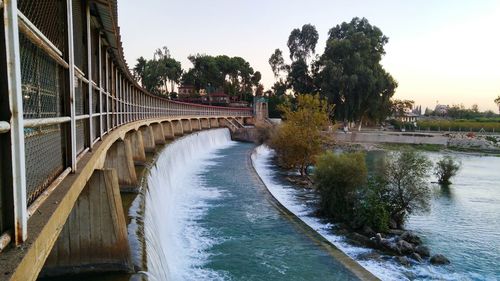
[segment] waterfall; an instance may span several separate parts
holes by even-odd
[[[209,163],[218,149],[225,148],[233,144],[228,129],[222,128],[190,134],[168,145],[159,156],[155,165],[150,171],[147,181],[148,187],[145,197],[144,234],[146,245],[148,271],[149,281],[192,280],[202,280],[210,276],[218,279],[214,272],[208,272],[200,268],[208,258],[203,250],[211,246],[216,238],[210,237],[205,234],[206,230],[201,227],[197,221],[206,211],[208,207],[206,201],[220,196],[216,190],[212,188],[204,187],[198,176]]]

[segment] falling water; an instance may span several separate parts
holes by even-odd
[[[212,245],[215,238],[211,238],[204,234],[204,229],[197,226],[195,220],[203,215],[207,208],[206,200],[217,198],[219,194],[218,190],[203,187],[196,172],[211,164],[207,161],[216,150],[233,145],[228,129],[216,129],[192,134],[174,142],[166,147],[157,160],[148,177],[148,187],[145,199],[144,234],[146,242],[147,262],[149,280],[159,281],[172,280],[191,280],[206,276],[216,277],[216,272],[209,272],[201,267],[207,258],[204,250]]]

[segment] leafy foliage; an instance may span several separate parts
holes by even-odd
[[[319,95],[306,95],[297,96],[297,104],[295,109],[289,102],[279,107],[283,114],[284,122],[277,129],[273,135],[270,142],[270,146],[276,151],[280,165],[286,168],[294,169],[298,169],[302,175],[305,175],[308,166],[314,163],[315,156],[321,152],[323,136],[321,134],[321,130],[325,128],[330,124],[329,117],[329,113],[332,108],[328,106],[327,102],[319,97]]]
[[[361,123],[365,117],[378,121],[384,120],[390,107],[390,99],[394,94],[397,83],[390,74],[385,71],[380,62],[385,52],[384,47],[388,40],[378,28],[369,24],[367,19],[354,18],[349,24],[345,22],[331,29],[324,53],[316,64],[316,68],[320,69],[316,77],[316,82],[324,96],[328,97],[329,101],[336,105],[335,117],[339,120],[353,121]]]
[[[387,203],[388,211],[391,218],[397,223],[398,227],[403,226],[408,215],[420,211],[425,211],[429,209],[430,195],[430,190],[428,185],[429,171],[433,164],[421,153],[411,150],[402,150],[404,151],[389,153],[386,158],[385,162],[378,177],[378,184],[382,187],[380,190],[380,198]]]
[[[367,172],[364,153],[346,153],[337,155],[329,151],[319,157],[314,174],[315,185],[320,195],[320,204],[322,212],[328,217],[343,221],[347,221],[353,217],[354,207],[356,200],[356,192],[359,187],[365,184]]]
[[[167,47],[163,47],[163,49],[156,49],[153,60],[147,60],[143,57],[138,58],[133,70],[135,76],[147,90],[152,93],[166,95],[174,91],[175,84],[179,83],[182,72],[181,63],[170,56],[170,53]],[[170,90],[168,89],[169,85],[170,83]]]
[[[317,31],[314,25],[308,24],[302,25],[302,29],[297,28],[292,31],[288,39],[287,45],[290,51],[290,59],[295,60],[302,60],[306,61],[310,55],[315,53],[315,49],[319,36]]]
[[[193,63],[193,67],[186,72],[181,79],[183,83],[195,86],[197,90],[206,88],[208,92],[212,92],[218,89],[222,89],[230,95],[237,96],[242,100],[252,96],[252,86],[258,86],[261,79],[261,72],[255,72],[248,62],[240,57],[230,57],[223,55],[217,56],[199,55],[189,56],[189,60]]]
[[[460,169],[461,165],[461,164],[453,159],[453,157],[446,155],[436,163],[434,174],[438,177],[438,181],[440,184],[447,185],[451,184],[450,179],[457,174]]]

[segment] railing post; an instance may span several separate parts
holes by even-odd
[[[67,23],[68,55],[68,63],[69,67],[68,76],[69,94],[70,122],[70,128],[69,139],[70,151],[69,164],[73,172],[75,172],[77,168],[76,161],[76,132],[75,109],[75,78],[74,53],[73,30],[73,21],[72,4],[72,0],[66,0]]]
[[[24,129],[22,89],[21,84],[21,68],[18,23],[17,0],[8,0],[3,2],[5,35],[5,43],[6,53],[9,105],[11,115],[10,118],[11,166],[12,176],[12,188],[14,212],[14,239],[17,246],[27,239],[27,210],[25,156]],[[1,161],[8,161],[6,158]]]
[[[102,48],[101,43],[102,45],[101,39],[101,35],[99,31],[98,38],[98,55],[99,65],[98,63],[99,70],[98,74],[99,86],[99,114],[100,134],[101,139],[103,135],[103,106],[102,102],[103,88],[102,65]]]
[[[87,67],[88,89],[88,108],[89,116],[88,120],[89,136],[89,148],[92,150],[94,137],[93,136],[94,132],[93,127],[93,94],[92,59],[91,60],[92,54],[92,38],[91,34],[90,13],[90,6],[87,1],[86,5],[86,23],[87,45]]]

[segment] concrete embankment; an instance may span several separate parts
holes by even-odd
[[[446,146],[448,142],[449,138],[441,134],[408,133],[400,132],[377,132],[351,132],[347,133],[341,132],[337,132],[333,133],[336,141],[340,142],[363,143],[386,143],[409,144],[426,144],[441,145]]]

